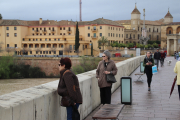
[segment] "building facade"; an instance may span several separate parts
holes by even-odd
[[[75,40],[76,26],[76,22],[72,21],[61,21],[47,20],[43,20],[40,17],[39,21],[34,21],[12,20],[0,20],[0,34],[1,50],[5,50],[0,54],[6,54],[13,51],[18,55],[24,55],[22,54],[29,55],[78,55],[75,51]],[[120,43],[124,43],[124,26],[120,25],[113,21],[101,18],[91,21],[82,21],[78,23],[79,33],[79,40],[80,44],[79,49],[79,55],[91,55],[91,45],[93,42],[93,55],[99,55],[98,41],[102,36],[106,36],[110,43],[111,42],[116,41]]]

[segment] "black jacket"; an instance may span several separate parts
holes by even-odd
[[[159,60],[161,56],[161,53],[159,52],[155,52],[154,55],[154,59],[158,59]]]
[[[151,71],[149,72],[152,72],[152,66],[154,66],[154,60],[151,56],[149,59],[146,57],[145,56],[143,63],[144,68],[145,66],[144,73]],[[146,65],[147,62],[151,62],[153,64],[151,65]]]

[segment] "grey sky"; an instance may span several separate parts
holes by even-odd
[[[168,11],[168,7],[170,7],[170,13],[172,14],[174,23],[175,22],[180,22],[180,0],[82,0],[82,19],[83,21],[87,21],[94,20],[98,18],[102,18],[113,20],[126,20],[131,19],[131,13],[133,10],[135,6],[135,2],[137,2],[137,7],[138,9],[141,13],[141,19],[143,19],[143,10],[145,7],[146,11],[146,20],[158,20],[164,17]],[[32,20],[38,20],[39,18],[43,18],[43,20],[48,20],[46,19],[53,20],[70,20],[72,19],[74,21],[78,20],[79,22],[79,0],[25,0],[0,0],[0,12],[2,15],[4,20],[5,19],[11,19]]]

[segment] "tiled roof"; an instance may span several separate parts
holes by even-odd
[[[28,26],[46,26],[59,25],[59,22],[52,20],[42,20],[42,22],[43,23],[39,24],[39,21],[26,21],[28,22]]]
[[[19,20],[2,20],[2,23],[1,21],[0,26],[6,25],[10,25],[19,26],[17,25],[27,26],[27,24],[28,26],[27,21]]]
[[[141,14],[137,8],[135,6],[135,8],[132,12],[131,14]]]
[[[170,14],[169,10],[168,12],[165,16],[164,18],[172,18],[174,17]]]
[[[114,21],[120,24],[131,24],[131,20],[117,20],[119,21]]]
[[[168,24],[165,25],[180,25],[180,22],[172,22]]]

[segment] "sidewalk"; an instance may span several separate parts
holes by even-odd
[[[136,81],[136,77],[134,74],[140,72],[140,68],[136,69],[131,75],[132,79],[133,101],[133,105],[125,105],[125,106],[119,116],[119,120],[180,120],[180,103],[179,99],[177,86],[175,86],[175,88],[170,99],[169,100],[169,96],[171,88],[174,78],[176,74],[173,72],[176,61],[173,57],[169,57],[165,59],[164,66],[159,68],[158,74],[153,75],[151,86],[151,92],[148,92],[147,78],[146,75],[142,75],[143,80],[142,82],[140,81]],[[119,87],[112,95],[112,104],[121,104],[120,97],[120,89]],[[92,117],[95,112],[99,109],[99,107],[91,113],[85,120],[92,120]],[[166,60],[172,60],[172,62],[170,66],[168,66]]]

